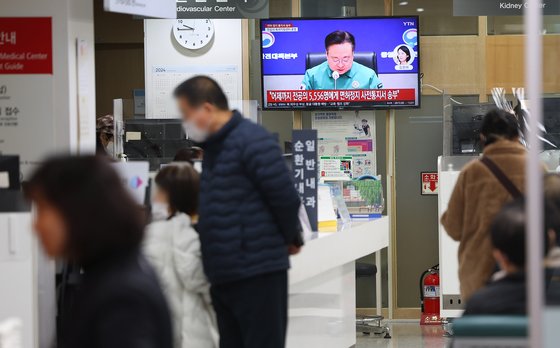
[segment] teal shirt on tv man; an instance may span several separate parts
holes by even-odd
[[[325,45],[327,60],[319,65],[307,70],[300,88],[304,90],[365,89],[379,89],[383,88],[383,84],[374,70],[354,61],[355,38],[351,33],[344,31],[336,31],[329,34],[325,39]]]

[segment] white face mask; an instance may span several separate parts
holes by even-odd
[[[168,219],[170,214],[169,213],[169,209],[168,204],[159,202],[152,202],[151,212],[152,214],[152,220],[155,221],[162,221]]]
[[[205,141],[209,137],[209,133],[208,130],[202,129],[197,126],[194,122],[190,121],[186,121],[183,123],[183,127],[188,137],[188,139],[192,140],[197,143],[201,143]]]
[[[210,135],[209,127],[210,121],[209,119],[208,125],[204,128],[200,128],[194,121],[194,119],[200,117],[198,114],[200,113],[201,109],[198,109],[192,116],[190,120],[183,122],[183,127],[189,139],[195,141],[193,142],[201,143],[207,140]]]

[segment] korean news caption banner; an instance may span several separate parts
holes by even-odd
[[[269,14],[269,0],[177,0],[177,18],[237,18],[268,18]]]
[[[454,16],[522,16],[524,11],[529,6],[527,0],[453,0],[453,12]],[[538,5],[542,10],[544,15],[560,15],[560,1],[556,0],[543,0]]]
[[[50,17],[45,17],[41,18],[0,18],[0,74],[52,74],[52,21]]]
[[[293,166],[295,186],[302,200],[304,206],[308,215],[312,230],[316,232],[318,228],[317,197],[317,130],[308,129],[310,130],[294,130],[292,135],[293,153]]]

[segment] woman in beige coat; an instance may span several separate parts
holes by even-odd
[[[484,286],[497,266],[492,255],[492,248],[489,233],[489,227],[495,215],[499,212],[503,205],[513,199],[512,195],[485,164],[477,159],[469,163],[461,172],[449,202],[448,208],[440,220],[442,224],[451,238],[459,242],[459,278],[462,298],[466,302],[475,291]],[[483,156],[491,160],[505,175],[519,191],[524,192],[526,150],[519,142],[518,124],[514,116],[502,110],[495,110],[489,112],[484,118],[480,132],[481,141],[484,146]]]

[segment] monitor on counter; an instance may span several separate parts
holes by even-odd
[[[261,21],[261,45],[263,100],[264,109],[284,110],[377,109],[420,107],[419,69],[420,63],[418,27],[419,17],[382,17],[326,19],[269,19]]]

